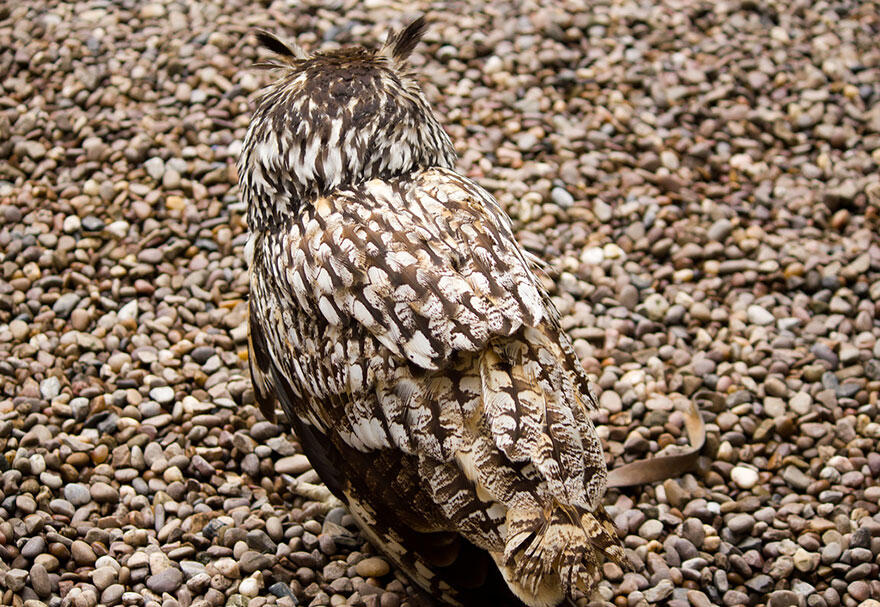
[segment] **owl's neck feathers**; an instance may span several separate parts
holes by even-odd
[[[288,47],[265,33],[260,35],[263,43],[281,56],[281,61],[272,65],[282,70],[282,76],[267,88],[258,105],[245,139],[239,163],[240,187],[248,208],[249,228],[255,231],[271,229],[295,216],[301,206],[338,189],[379,178],[385,179],[432,167],[453,167],[455,153],[451,142],[435,117],[415,80],[405,72],[405,61],[424,31],[424,19],[419,19],[376,51],[352,48],[306,57],[301,50]]]

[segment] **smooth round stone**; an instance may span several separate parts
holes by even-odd
[[[107,483],[103,482],[96,482],[91,487],[90,492],[91,496],[96,502],[103,503],[114,503],[119,501],[119,491]]]
[[[103,230],[105,226],[104,222],[99,218],[93,215],[87,215],[81,222],[81,227],[85,230],[89,232],[97,232]]]
[[[555,187],[551,192],[551,200],[560,207],[567,208],[571,207],[575,201],[573,196],[565,189],[560,187]]]
[[[759,477],[759,473],[754,469],[744,466],[735,466],[730,473],[731,478],[738,487],[742,489],[751,489],[758,483]]]
[[[762,326],[771,325],[775,320],[774,315],[759,305],[752,305],[748,307],[747,312],[748,319],[750,323]]]
[[[242,580],[239,586],[239,593],[244,596],[250,598],[257,596],[261,585],[258,580],[251,576]]]
[[[93,583],[99,591],[103,591],[111,585],[115,583],[117,579],[117,574],[116,570],[109,566],[104,566],[96,568],[91,574]]]
[[[381,577],[388,574],[390,571],[390,567],[386,561],[381,557],[369,557],[358,562],[355,568],[357,575],[364,577]]]
[[[59,559],[53,555],[48,553],[44,553],[37,556],[34,560],[35,564],[39,564],[46,568],[46,570],[52,572],[57,570],[59,566]]]
[[[264,570],[272,567],[276,560],[275,555],[262,554],[255,551],[247,550],[240,556],[240,564],[241,570],[247,573]]]
[[[166,405],[174,401],[175,394],[174,389],[169,386],[159,386],[150,390],[149,395],[152,399],[161,404]]]
[[[22,556],[30,560],[34,559],[38,555],[44,552],[47,546],[44,538],[40,536],[29,538],[20,551]]]
[[[799,604],[800,598],[797,593],[790,590],[776,590],[778,591],[771,592],[768,599],[767,607],[797,607]]]
[[[160,594],[165,592],[172,593],[178,589],[183,581],[183,573],[178,569],[173,567],[169,567],[156,574],[148,577],[146,581],[147,587],[154,592]]]
[[[126,589],[122,584],[114,583],[105,588],[101,594],[101,603],[108,605],[112,605],[118,603]]]
[[[674,590],[674,586],[671,580],[667,579],[661,579],[655,586],[644,591],[644,599],[650,603],[656,603],[670,596]]]
[[[871,588],[869,584],[863,580],[858,580],[849,584],[847,591],[850,596],[857,601],[862,602],[871,597]]]
[[[663,533],[663,523],[655,519],[649,519],[640,526],[638,530],[638,536],[648,540],[657,539]]]
[[[784,397],[787,392],[787,386],[783,381],[775,377],[769,377],[764,384],[765,393],[770,396],[777,397]]]
[[[64,488],[64,498],[68,501],[76,507],[77,507],[87,504],[91,499],[91,495],[88,488],[84,485],[79,483],[71,483]]]
[[[46,469],[45,459],[42,454],[37,453],[32,455],[28,458],[30,463],[31,471],[31,475],[38,476],[43,473]]]
[[[722,218],[713,223],[708,230],[707,233],[709,240],[717,242],[723,242],[731,233],[733,229],[732,222],[726,218]]]
[[[275,471],[280,474],[286,474],[297,475],[311,469],[311,465],[305,455],[301,454],[296,454],[278,459],[275,463]]]
[[[35,593],[41,598],[48,598],[52,593],[52,585],[46,568],[41,564],[35,564],[30,571],[30,579],[31,585]]]
[[[62,229],[64,233],[71,234],[77,232],[81,227],[81,221],[79,217],[75,215],[68,215],[64,220],[62,224]]]
[[[96,556],[93,549],[85,541],[77,540],[71,544],[70,549],[71,555],[76,563],[82,565],[90,565],[94,563],[97,557]]]
[[[36,501],[29,495],[18,495],[15,501],[16,508],[25,515],[33,514],[36,510],[37,506]]]
[[[818,566],[820,559],[820,555],[815,553],[809,552],[799,547],[798,550],[794,553],[793,558],[794,565],[798,570],[806,573],[813,570]]]
[[[599,403],[600,407],[606,410],[611,414],[618,413],[622,410],[622,401],[620,396],[613,390],[604,390],[599,399]]]
[[[180,564],[181,569],[187,579],[192,578],[201,573],[204,573],[206,569],[205,565],[197,561],[183,560]]]
[[[731,517],[726,526],[735,534],[745,534],[751,531],[755,524],[755,520],[753,516],[749,514],[738,514]]]

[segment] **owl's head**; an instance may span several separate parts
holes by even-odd
[[[352,47],[309,55],[297,47],[290,47],[268,33],[257,34],[261,43],[278,56],[268,65],[278,70],[278,78],[263,91],[245,138],[239,163],[241,193],[248,205],[250,230],[264,229],[292,216],[303,205],[338,188],[356,184],[376,178],[389,178],[434,166],[451,167],[456,159],[453,146],[431,110],[415,78],[408,70],[407,59],[426,29],[425,18],[420,18],[399,32],[391,35],[379,49]]]

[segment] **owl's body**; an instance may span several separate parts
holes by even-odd
[[[624,554],[602,505],[606,474],[600,443],[588,415],[596,405],[589,383],[525,254],[513,237],[509,219],[486,191],[452,170],[453,150],[414,83],[400,68],[425,25],[419,20],[377,52],[350,50],[305,59],[269,40],[268,45],[289,57],[287,73],[263,98],[246,139],[240,167],[243,192],[249,203],[251,274],[250,333],[252,374],[260,406],[270,415],[277,396],[314,467],[331,490],[346,503],[369,539],[419,585],[447,604],[551,606],[594,588],[606,557],[622,562]]]

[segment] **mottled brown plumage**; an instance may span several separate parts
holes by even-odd
[[[244,144],[239,168],[252,236],[248,247],[251,274],[250,335],[251,369],[259,403],[270,417],[277,397],[316,470],[331,490],[346,503],[369,539],[419,585],[447,604],[552,606],[595,587],[605,558],[623,562],[623,550],[601,504],[607,476],[601,446],[588,414],[597,406],[589,382],[527,257],[514,238],[508,218],[488,192],[453,170],[454,150],[404,63],[426,27],[421,18],[375,51],[352,48],[309,56],[263,33],[264,43],[279,55],[279,76],[260,99]]]

